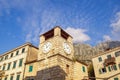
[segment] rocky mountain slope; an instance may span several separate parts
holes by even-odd
[[[92,57],[98,54],[100,54],[100,52],[103,52],[109,49],[110,49],[120,46],[120,41],[105,41],[107,42],[102,42],[93,47],[91,45],[87,44],[77,44],[79,43],[75,44],[74,45],[75,55],[76,59],[81,60],[81,61],[89,63],[91,61]]]

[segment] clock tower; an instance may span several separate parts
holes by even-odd
[[[72,37],[66,32],[58,26],[56,26],[56,27],[41,35],[40,37],[40,41],[38,57],[38,62],[39,68],[37,69],[39,69],[37,77],[37,79],[44,80],[72,80],[73,78],[73,63],[74,63],[72,59],[73,59],[74,53],[73,45],[72,41]]]
[[[40,36],[40,41],[38,55],[38,59],[27,64],[26,66],[26,75],[31,77],[35,77],[35,80],[81,80],[85,77],[83,76],[88,76],[87,73],[87,68],[86,64],[84,64],[78,61],[73,61],[74,53],[73,45],[72,41],[72,37],[66,32],[58,26],[57,26],[45,33]],[[30,70],[32,65],[33,68],[34,66],[33,72],[28,72],[27,70]],[[36,76],[31,76],[34,75]]]
[[[72,59],[74,55],[73,52],[74,54],[72,39],[72,37],[62,29],[58,26],[56,26],[56,27],[45,33],[40,36],[40,39],[39,52],[38,60],[40,60],[46,57],[51,57],[49,56],[57,55],[58,54],[70,59]]]

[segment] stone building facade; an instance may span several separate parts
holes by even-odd
[[[24,76],[25,68],[25,63],[30,61],[33,60],[31,61],[35,60],[36,57],[37,59],[38,48],[29,43],[26,43],[9,51],[1,55],[0,56],[0,80],[22,80]]]
[[[119,80],[120,78],[120,47],[116,47],[116,48],[111,49],[107,51],[103,52],[96,56],[92,59],[94,69],[95,75],[97,79],[97,80],[101,79],[112,80]]]

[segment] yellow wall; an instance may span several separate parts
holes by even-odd
[[[109,77],[118,73],[120,73],[120,67],[119,69],[118,64],[120,64],[120,56],[116,57],[115,56],[115,52],[120,51],[120,48],[117,48],[110,50],[100,54],[102,54],[102,55],[97,56],[92,59],[94,69],[95,73],[95,76],[101,78]],[[110,53],[112,57],[115,57],[115,59],[117,70],[112,70],[111,73],[108,69],[108,67],[106,67],[107,72],[105,73],[100,74],[99,71],[99,69],[104,67],[104,63],[103,65],[105,59],[107,59],[107,55],[109,55]],[[100,63],[98,59],[100,57],[101,57],[102,57],[102,61]],[[117,75],[120,80],[120,74],[118,75]],[[113,80],[114,76],[113,78],[110,79]]]

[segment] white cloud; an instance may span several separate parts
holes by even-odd
[[[114,40],[120,40],[120,12],[117,12],[115,16],[115,19],[113,19],[111,25],[110,25],[112,28],[112,33]]]
[[[104,35],[103,37],[103,41],[110,41],[111,39],[112,38],[108,35]]]
[[[69,27],[64,30],[67,32],[73,37],[73,41],[76,42],[85,42],[91,39],[90,38],[85,32],[88,30],[77,28],[77,29]]]

